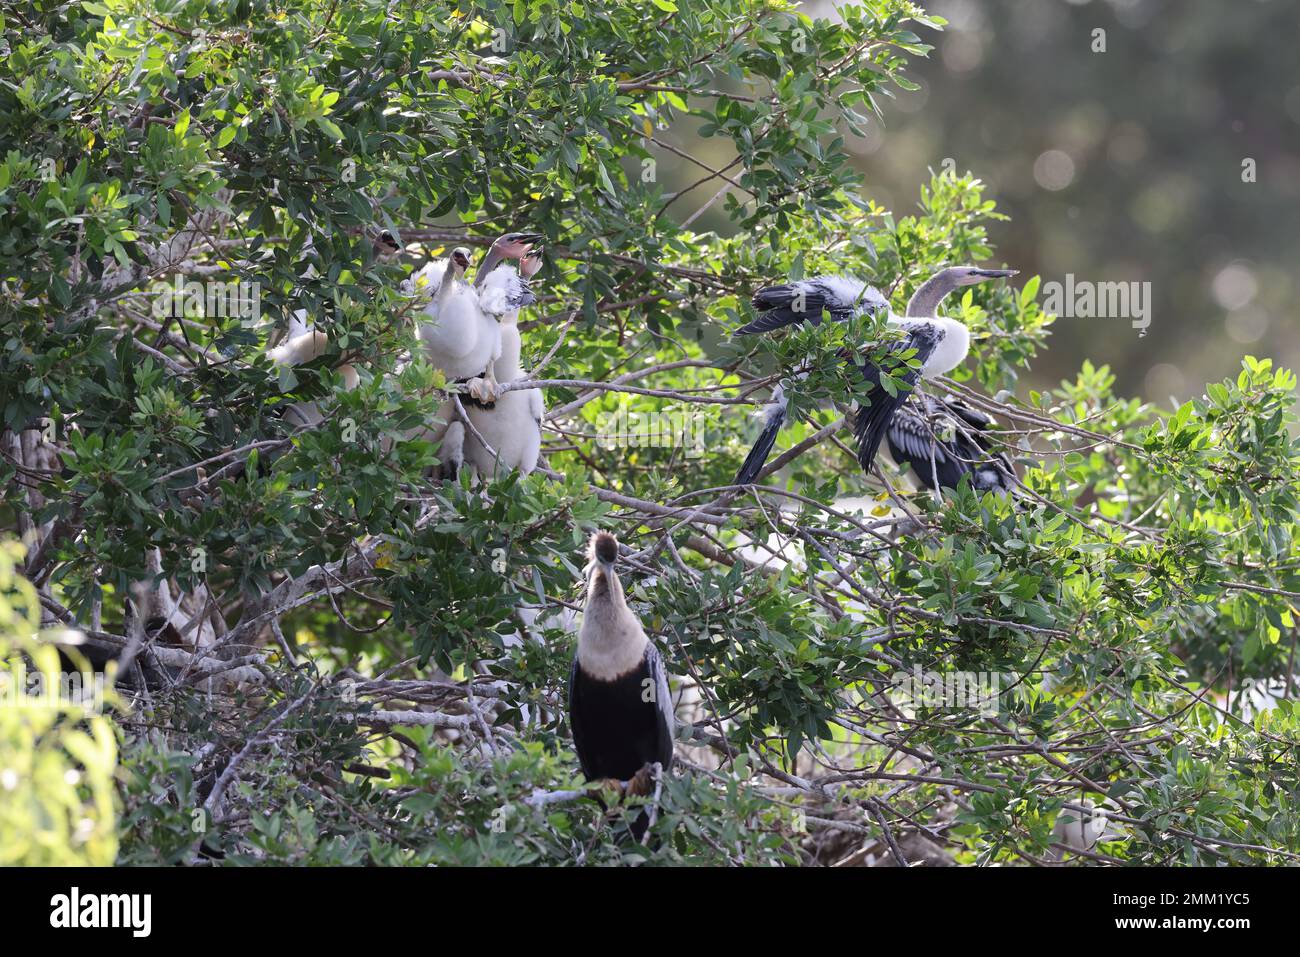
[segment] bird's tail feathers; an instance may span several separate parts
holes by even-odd
[[[764,427],[733,481],[733,485],[749,485],[755,482],[774,446],[775,441],[786,415],[786,407],[782,405],[773,410]]]
[[[882,389],[875,389],[869,404],[859,406],[856,415],[854,431],[858,441],[858,459],[864,473],[869,473],[894,410]]]

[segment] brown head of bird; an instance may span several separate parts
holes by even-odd
[[[590,565],[589,586],[589,597],[596,597],[608,592],[621,595],[621,587],[614,569],[614,565],[618,556],[618,541],[612,533],[599,531],[593,534],[589,542],[588,555]]]

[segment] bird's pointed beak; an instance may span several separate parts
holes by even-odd
[[[1018,270],[1010,269],[977,269],[973,273],[982,279],[990,280],[995,279],[1012,277],[1018,274]]]
[[[497,241],[496,246],[499,254],[507,258],[521,258],[528,254],[534,245],[540,242],[543,238],[542,234],[534,232],[515,232],[502,237]]]

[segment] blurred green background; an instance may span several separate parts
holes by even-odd
[[[866,179],[865,194],[901,215],[913,210],[930,169],[969,170],[989,184],[987,194],[1012,219],[990,229],[1000,259],[1045,281],[1150,282],[1152,323],[1143,338],[1126,318],[1060,318],[1046,353],[1038,357],[1023,383],[1041,388],[1073,375],[1085,357],[1113,367],[1120,391],[1163,403],[1200,395],[1206,382],[1236,374],[1243,353],[1272,357],[1292,368],[1300,367],[1300,309],[1296,304],[1300,184],[1300,2],[1289,0],[932,0],[921,5],[949,22],[943,33],[922,33],[936,48],[928,59],[913,60],[908,74],[922,89],[883,102],[884,120],[866,140],[849,139]],[[692,137],[682,124],[674,137],[703,159],[725,162],[731,157]],[[696,227],[731,232],[720,201],[696,219]],[[664,162],[667,189],[700,172]],[[814,17],[835,17],[833,3],[809,2],[802,9]],[[703,189],[701,199],[682,203],[684,219],[712,193]],[[1242,182],[1245,159],[1254,160],[1256,182]],[[1098,30],[1104,31],[1105,52],[1093,52]]]

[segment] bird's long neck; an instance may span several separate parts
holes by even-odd
[[[489,250],[484,260],[476,271],[474,282],[475,289],[480,288],[487,277],[503,258],[500,252],[494,244]]]
[[[455,287],[456,280],[453,267],[449,260],[443,273],[435,298],[436,302],[440,305],[446,301]]]
[[[940,272],[928,280],[919,287],[910,299],[906,309],[905,315],[909,317],[918,316],[931,317],[937,315],[937,310],[942,301],[955,287],[944,272]]]
[[[610,681],[627,673],[637,666],[644,656],[647,639],[639,621],[627,606],[620,580],[614,572],[597,565],[589,574],[586,602],[580,629],[577,655],[579,666],[587,673],[598,680]]]

